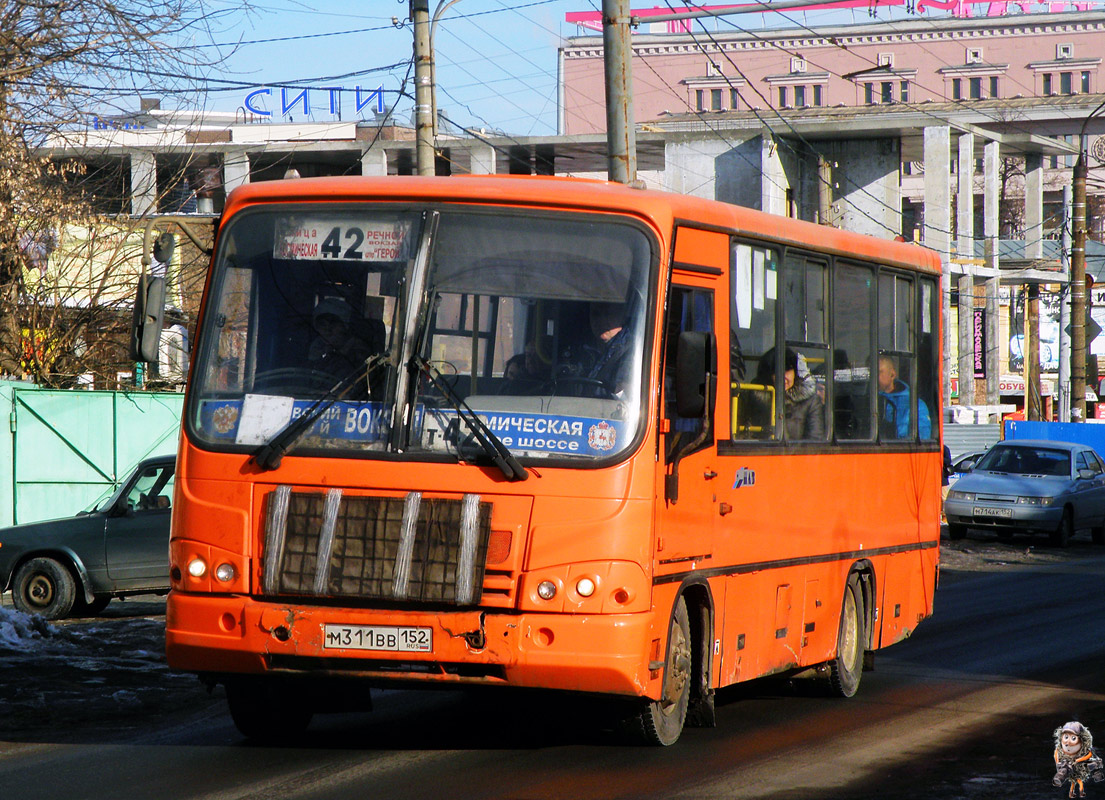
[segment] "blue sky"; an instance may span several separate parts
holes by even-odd
[[[280,83],[312,87],[308,99],[314,121],[331,121],[329,87],[341,86],[341,119],[373,118],[371,113],[355,114],[354,87],[361,86],[363,101],[374,88],[383,86],[388,104],[396,103],[395,119],[410,125],[413,100],[395,93],[404,85],[412,50],[412,29],[406,22],[408,0],[259,0],[250,13],[242,13],[239,0],[205,0],[207,7],[222,14],[214,40],[223,43],[239,43],[236,50],[206,75],[220,81],[240,81],[245,85],[229,89],[217,83],[206,97],[180,96],[175,103],[228,112],[244,106],[251,88]],[[456,124],[517,135],[556,134],[557,51],[562,38],[577,34],[577,26],[564,22],[566,12],[601,9],[601,0],[458,0],[443,11],[436,32],[438,107]],[[800,15],[805,24],[872,21],[865,11],[808,12]],[[269,94],[250,100],[253,107],[272,111],[274,121],[280,118],[282,102],[296,98],[300,89],[288,89],[284,99],[279,88],[270,88]],[[789,15],[748,15],[738,18],[742,28],[785,27]],[[633,8],[665,7],[665,0],[638,0]],[[290,111],[292,119],[304,119],[302,100]],[[431,15],[440,5],[444,0],[430,0]],[[880,9],[879,18],[888,19],[886,9]],[[402,27],[393,27],[392,17],[398,18]],[[710,27],[733,24],[713,22]]]

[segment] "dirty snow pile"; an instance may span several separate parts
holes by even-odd
[[[0,648],[19,649],[24,649],[30,642],[50,637],[56,632],[54,628],[40,616],[27,614],[12,608],[0,607]]]

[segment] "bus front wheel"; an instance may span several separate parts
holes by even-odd
[[[843,597],[841,617],[838,632],[837,655],[830,663],[829,683],[833,694],[842,697],[851,697],[856,694],[862,675],[865,637],[864,610],[859,579],[853,574],[848,580]]]
[[[649,701],[633,720],[635,731],[645,743],[660,746],[668,746],[674,744],[680,736],[686,719],[692,682],[693,662],[689,620],[685,600],[681,596],[673,611],[668,640],[668,650],[664,668],[662,694],[659,700]]]
[[[287,686],[282,687],[271,681],[261,678],[240,677],[226,682],[225,686],[230,713],[236,727],[243,736],[260,741],[277,742],[298,737],[304,733],[313,716],[311,709],[291,696]]]

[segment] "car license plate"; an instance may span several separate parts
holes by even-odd
[[[326,624],[324,628],[324,649],[345,649],[404,652],[432,652],[432,628],[426,627],[344,625]]]
[[[1009,508],[986,507],[976,506],[973,509],[974,516],[985,516],[1003,518],[1012,518],[1013,513],[1013,509]]]

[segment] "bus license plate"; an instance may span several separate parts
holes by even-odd
[[[985,507],[975,506],[973,509],[974,516],[985,516],[1003,518],[1011,518],[1013,513],[1012,508],[1005,508]]]
[[[404,627],[325,624],[324,629],[324,649],[344,649],[403,652],[432,652],[432,629],[428,627]]]

